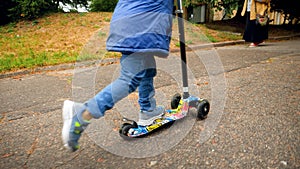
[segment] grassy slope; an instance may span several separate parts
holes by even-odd
[[[72,13],[65,14],[59,13],[61,14],[53,14],[34,21],[23,21],[16,24],[11,24],[0,28],[0,71],[13,70],[23,68],[29,68],[37,66],[51,65],[56,64],[76,61],[76,59],[83,46],[95,32],[97,30],[105,25],[109,25],[110,13],[88,13],[84,14]]]
[[[75,62],[77,59],[83,47],[94,33],[101,28],[108,26],[111,17],[111,13],[60,13],[58,14],[53,14],[34,21],[25,21],[0,27],[0,73],[7,71],[12,71],[24,68],[31,68],[39,66],[53,65],[55,64]],[[205,25],[195,25],[191,30],[187,29],[187,44],[194,44],[199,43],[200,36],[195,36],[203,33],[207,40],[213,42],[241,39],[242,38],[238,35],[207,29]],[[177,35],[173,34],[174,38],[170,48],[175,48],[179,45],[175,42],[177,39]],[[197,30],[194,29],[196,26]]]

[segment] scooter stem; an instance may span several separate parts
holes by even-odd
[[[176,12],[178,17],[178,23],[179,35],[180,45],[181,63],[182,71],[183,89],[183,99],[185,99],[189,97],[188,82],[187,67],[186,54],[185,41],[184,24],[183,13],[182,0],[177,0],[177,6],[178,8]]]

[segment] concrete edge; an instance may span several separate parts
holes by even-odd
[[[46,66],[38,67],[31,69],[22,69],[17,71],[4,73],[5,74],[0,74],[0,79],[8,78],[30,74],[46,72],[56,71],[72,69],[76,67],[86,67],[97,64],[98,65],[112,64],[117,62],[120,60],[117,58],[109,58],[98,61],[100,60],[85,61],[73,63],[59,64],[60,65]]]
[[[39,67],[31,69],[24,69],[13,72],[9,72],[1,74],[0,75],[0,79],[8,78],[30,74],[45,72],[51,71],[55,71],[71,69],[75,67],[85,67],[90,66],[94,64],[100,64],[98,65],[106,64],[110,63],[110,64],[118,62],[119,59],[115,58],[107,58],[109,59],[105,59],[98,61],[88,61],[80,62],[80,65],[76,65],[77,63],[62,64],[51,66],[47,66]],[[188,46],[187,51],[197,50],[202,49],[218,47],[219,47],[242,44],[247,43],[243,40],[239,40],[235,41],[228,41],[224,42],[210,43],[198,45]],[[268,37],[270,38],[267,40],[286,40],[297,37],[300,37],[300,32],[299,34],[296,34],[288,36]],[[178,49],[173,49],[169,52],[176,53],[181,51]]]

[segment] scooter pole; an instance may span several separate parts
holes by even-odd
[[[188,82],[187,67],[186,54],[185,41],[184,26],[183,13],[182,0],[177,0],[177,4],[178,8],[176,12],[178,17],[178,23],[179,35],[180,45],[181,63],[182,71],[183,89],[183,99],[185,99],[189,97]]]

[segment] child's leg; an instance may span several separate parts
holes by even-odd
[[[154,120],[161,117],[164,113],[164,107],[160,106],[156,106],[156,101],[154,97],[155,93],[155,91],[153,83],[153,77],[147,77],[142,80],[138,89],[139,91],[139,102],[141,111],[140,111],[139,115],[139,119],[138,124],[144,126],[146,126],[152,124]]]
[[[75,151],[79,148],[78,141],[83,131],[87,126],[91,117],[95,118],[99,118],[104,116],[106,110],[111,109],[114,105],[117,102],[135,90],[140,84],[142,80],[149,76],[154,77],[156,72],[151,71],[147,71],[149,67],[153,69],[153,63],[155,64],[154,58],[151,57],[150,60],[147,56],[135,54],[128,55],[123,55],[121,59],[121,73],[119,78],[106,87],[101,91],[94,97],[86,102],[86,103],[79,106],[74,106],[76,103],[69,101],[64,104],[63,112],[64,120],[63,135],[63,139],[65,146],[70,148],[71,150]]]
[[[155,60],[154,56],[147,56],[146,64],[147,69],[141,72],[143,79],[142,79],[138,88],[139,94],[139,102],[140,108],[139,119],[138,124],[144,126],[152,124],[154,120],[160,117],[164,114],[164,107],[160,106],[156,107],[156,101],[154,97],[155,93],[155,89],[154,87],[153,80],[157,73]]]
[[[140,110],[143,111],[151,111],[155,109],[156,107],[156,101],[154,97],[155,93],[155,91],[153,83],[153,77],[147,77],[142,80],[139,87],[138,86],[139,95],[139,99],[138,101],[140,106]]]
[[[146,84],[151,84],[144,80],[148,78],[152,79],[151,83],[153,86],[153,77],[156,75],[155,62],[154,57],[144,54],[134,53],[130,55],[123,55],[121,59],[121,68],[120,77],[101,91],[96,96],[85,103],[87,109],[91,114],[94,118],[98,118],[104,115],[105,111],[111,109],[114,105],[116,103],[136,90],[141,83]],[[144,101],[149,102],[149,97],[152,101],[152,97],[155,95],[150,91],[154,91],[154,87],[152,86],[149,90],[149,92],[144,91],[145,96],[141,98],[147,97],[148,99]],[[147,95],[151,94],[154,95],[151,97],[147,96]],[[144,90],[142,87],[138,90]],[[151,109],[150,107],[146,110]],[[144,100],[140,100],[141,102]],[[150,104],[146,103],[144,104]]]

